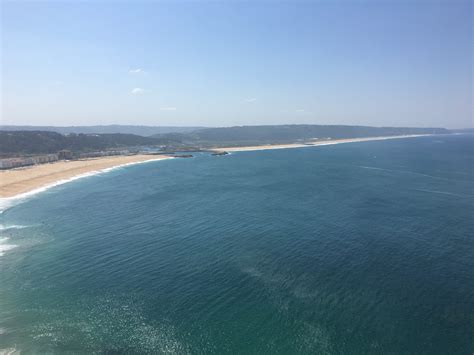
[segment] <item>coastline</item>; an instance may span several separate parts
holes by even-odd
[[[124,166],[172,158],[168,156],[132,155],[130,156],[120,156],[104,157],[84,160],[68,161],[61,161],[47,164],[35,165],[30,167],[0,171],[0,200],[9,200],[22,198],[61,184],[84,177],[107,171]]]
[[[371,141],[394,139],[411,138],[426,136],[431,136],[428,134],[422,134],[418,135],[411,135],[389,136],[374,137],[358,138],[336,139],[332,140],[315,140],[311,142],[304,143],[275,144],[271,144],[254,146],[228,147],[216,148],[211,149],[212,151],[219,152],[234,152],[257,151],[264,150],[285,149],[298,148],[313,147],[318,146],[360,142]]]
[[[35,165],[28,167],[10,170],[4,170],[0,171],[0,213],[15,200],[22,199],[43,191],[55,186],[62,184],[84,177],[93,175],[124,166],[166,159],[171,159],[172,157],[164,155],[132,155],[130,156],[114,156],[72,161],[61,161],[47,164]],[[410,138],[429,136],[425,134],[423,135],[411,135],[376,137],[356,138],[325,140],[315,140],[311,142],[301,143],[249,146],[213,148],[209,150],[215,152],[237,152],[314,147],[318,146],[381,140]]]

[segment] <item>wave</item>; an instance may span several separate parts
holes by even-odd
[[[373,170],[383,171],[395,173],[407,174],[425,177],[433,179],[435,179],[447,181],[455,181],[464,182],[464,180],[455,179],[442,177],[412,171],[402,170],[388,169],[376,167],[368,166],[358,166],[359,168]]]
[[[17,245],[11,244],[6,244],[7,241],[8,243],[9,238],[5,237],[1,238],[0,239],[0,256],[3,256],[5,252],[15,248],[17,247]]]
[[[17,247],[17,245],[11,244],[7,244],[10,239],[10,238],[4,236],[4,232],[5,232],[12,229],[21,229],[26,228],[29,226],[17,225],[4,225],[0,224],[0,256],[4,255],[6,251],[8,251]],[[2,354],[1,351],[0,354]]]
[[[458,194],[445,191],[432,190],[422,189],[414,189],[417,191],[431,193],[438,194],[449,195],[464,198],[472,198],[473,196],[474,195],[467,194],[461,195],[463,194]]]
[[[19,352],[16,348],[9,348],[1,349],[0,347],[0,354],[3,355],[11,355],[20,354],[20,350]]]
[[[173,157],[168,157],[166,158],[152,159],[143,161],[126,163],[107,168],[92,171],[74,176],[70,178],[59,180],[55,182],[32,190],[21,194],[16,195],[12,197],[0,198],[0,214],[17,204],[31,197],[55,187],[61,185],[80,179],[108,172],[133,165],[135,165],[164,160],[173,159]]]
[[[8,225],[8,226],[0,224],[0,231],[4,231],[12,229],[21,229],[26,228],[29,226],[17,225]],[[1,242],[1,238],[0,240]]]

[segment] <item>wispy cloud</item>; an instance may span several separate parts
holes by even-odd
[[[175,107],[161,107],[160,110],[163,111],[175,111],[178,109]]]
[[[252,103],[257,101],[257,98],[248,98],[244,100],[245,102]]]
[[[142,88],[134,88],[131,90],[131,94],[136,95],[140,95],[144,93],[146,91]]]
[[[142,68],[134,68],[136,69],[131,69],[130,68],[129,73],[134,74],[146,73],[145,72]]]

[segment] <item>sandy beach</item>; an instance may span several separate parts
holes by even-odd
[[[7,198],[26,193],[55,183],[62,180],[66,180],[81,175],[123,165],[168,158],[168,156],[156,155],[131,155],[129,156],[117,156],[105,157],[83,160],[67,161],[63,161],[47,164],[36,165],[29,167],[0,171],[0,198]]]
[[[265,145],[252,146],[232,147],[228,147],[216,148],[212,151],[221,152],[231,152],[254,151],[262,150],[283,149],[297,148],[312,147],[322,145],[329,145],[334,144],[349,143],[369,141],[385,140],[392,139],[411,138],[423,136],[428,136],[426,135],[404,135],[400,136],[371,137],[363,138],[336,139],[330,140],[320,140],[308,141],[304,143],[285,144]]]
[[[29,167],[0,171],[0,198],[9,198],[14,197],[69,179],[93,172],[128,164],[138,163],[153,160],[160,160],[170,157],[162,155],[132,155],[130,156],[117,156],[71,161],[63,161],[47,164],[36,165]],[[233,152],[297,148],[346,143],[381,140],[407,138],[418,137],[422,135],[410,135],[407,136],[376,137],[326,140],[316,140],[303,143],[268,145],[233,147],[227,147],[212,149],[216,152]]]

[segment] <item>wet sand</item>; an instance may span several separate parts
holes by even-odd
[[[0,198],[6,198],[29,192],[58,182],[62,180],[66,180],[77,176],[123,165],[155,160],[160,160],[170,157],[159,155],[132,155],[128,156],[114,156],[72,161],[62,161],[46,164],[36,165],[28,167],[0,171]]]

